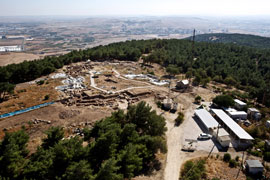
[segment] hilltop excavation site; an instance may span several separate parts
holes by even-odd
[[[197,95],[201,96],[205,104],[211,101],[217,94],[210,83],[207,88],[191,85],[190,80],[184,78],[183,74],[170,79],[164,68],[156,64],[148,65],[143,65],[142,62],[112,61],[96,62],[88,60],[88,61],[65,66],[56,72],[45,77],[42,77],[34,81],[17,85],[14,93],[9,99],[1,104],[0,110],[0,114],[10,113],[1,119],[0,128],[0,136],[3,137],[5,132],[12,132],[24,127],[30,136],[28,147],[32,153],[40,143],[44,137],[44,132],[51,126],[60,126],[64,127],[66,138],[77,136],[83,136],[82,129],[86,127],[92,127],[95,122],[109,115],[114,111],[121,109],[126,110],[129,105],[135,104],[141,101],[146,101],[158,114],[162,114],[165,118],[167,123],[167,130],[166,134],[168,151],[167,154],[157,154],[158,159],[161,161],[162,165],[159,171],[155,171],[150,177],[138,177],[134,179],[156,179],[175,180],[179,179],[179,172],[183,163],[189,159],[209,155],[209,153],[219,153],[219,146],[213,140],[205,141],[197,141],[196,148],[194,153],[181,151],[186,142],[197,139],[198,135],[204,131],[200,124],[194,118],[194,112],[199,105],[194,103],[194,99]],[[44,107],[40,108],[13,116],[12,112],[20,110],[44,103],[52,103]],[[184,123],[179,126],[175,126],[175,120],[178,116],[178,112],[183,112],[185,116]],[[233,177],[239,172],[228,169],[230,176]],[[244,176],[240,173],[237,179],[244,179]],[[212,175],[221,173],[216,170]],[[226,175],[226,168],[221,172]],[[160,103],[164,108],[160,109]],[[223,164],[217,164],[217,168]],[[232,153],[235,152],[232,148]]]

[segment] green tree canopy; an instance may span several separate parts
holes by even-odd
[[[178,67],[174,65],[170,65],[166,68],[166,72],[173,76],[174,76],[180,73],[179,71],[179,67]]]
[[[227,108],[234,105],[234,99],[229,95],[220,95],[216,96],[213,100],[213,104],[214,103],[219,106],[221,107],[225,107]]]
[[[47,131],[46,132],[47,138],[43,139],[43,143],[42,146],[46,149],[50,148],[48,147],[52,147],[56,144],[62,139],[63,139],[64,135],[64,133],[63,128],[59,127],[52,127]]]
[[[0,102],[2,98],[3,100],[7,94],[12,94],[14,91],[15,85],[13,84],[11,84],[7,82],[0,82]]]

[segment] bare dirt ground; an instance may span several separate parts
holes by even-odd
[[[64,127],[67,133],[78,127],[83,127],[86,123],[89,125],[93,125],[97,121],[101,119],[110,115],[112,110],[107,108],[75,107],[67,107],[57,102],[56,104],[26,113],[12,117],[4,119],[0,121],[0,139],[4,134],[4,128],[11,132],[18,130],[23,126],[25,126],[27,131],[30,136],[30,139],[28,147],[32,152],[41,142],[42,137],[44,137],[44,133],[49,127],[54,126],[60,126]],[[51,121],[50,124],[42,122],[35,124],[31,123],[33,119],[38,119],[42,120]]]
[[[192,157],[188,157],[184,160],[186,161],[191,160],[191,161],[195,161],[201,159],[205,159],[206,161],[205,168],[206,166],[206,171],[207,179],[219,178],[221,180],[234,180],[232,179],[246,180],[246,177],[242,170],[240,166],[236,166],[235,168],[231,168],[229,167],[229,163],[222,161],[222,156],[216,157],[217,156],[212,156],[208,158],[204,155],[195,153],[197,154]],[[183,169],[185,167],[182,165],[181,169]],[[239,162],[240,164],[240,159]]]
[[[56,104],[16,116],[0,120],[0,138],[4,137],[4,131],[12,132],[21,129],[23,125],[30,136],[30,141],[28,146],[32,153],[41,142],[45,132],[50,126],[60,126],[64,127],[67,133],[67,136],[71,134],[75,128],[82,128],[86,125],[91,127],[95,122],[110,115],[113,109],[108,107],[86,106],[65,106],[60,103],[56,103]],[[57,100],[62,97],[60,93],[54,87],[61,85],[61,79],[52,79],[48,77],[43,77],[39,79],[45,79],[45,83],[41,85],[37,85],[35,81],[29,83],[25,83],[17,85],[14,95],[7,100],[1,103],[0,108],[0,114],[11,112],[47,102]],[[146,86],[145,82],[117,78],[115,79],[120,82],[115,86],[120,89],[131,86]],[[113,66],[109,64],[105,68],[104,63],[97,63],[96,67],[99,69],[108,70],[113,68]],[[50,95],[49,100],[44,101],[44,96],[48,94]],[[104,86],[112,86],[111,82],[104,82]],[[120,108],[126,107],[127,102],[123,102]],[[160,154],[160,161],[164,160],[164,155]],[[74,64],[76,67],[81,64]],[[39,123],[35,123],[37,119]],[[60,69],[59,72],[63,72]],[[85,78],[89,80],[89,77]],[[156,88],[152,88],[153,91]],[[89,83],[87,80],[86,84]],[[159,176],[163,176],[159,174]]]
[[[104,76],[99,76],[99,78],[95,80],[95,82],[97,85],[97,87],[104,89],[108,91],[112,90],[114,91],[118,91],[124,89],[132,87],[145,86],[147,85],[143,83],[138,81],[134,81],[123,79],[122,79],[115,77],[110,77],[108,78]],[[113,86],[113,89],[112,88]]]
[[[0,53],[0,66],[4,66],[6,65],[15,63],[16,64],[20,63],[26,60],[27,61],[35,60],[36,59],[40,59],[40,56],[38,55],[28,53],[20,52],[10,52],[6,53],[6,52],[4,53]]]
[[[52,80],[46,80],[44,84],[42,85],[38,85],[35,83],[31,84],[27,83],[24,83],[17,85],[14,91],[14,95],[8,99],[8,100],[1,103],[0,106],[0,114],[3,114],[30,107],[35,105],[42,104],[47,102],[54,101],[58,99],[58,93],[55,89],[55,87],[61,84],[60,80],[54,80],[50,79]],[[49,95],[49,99],[47,100],[44,99],[46,95]]]
[[[216,178],[218,178],[222,180],[229,179],[235,179],[237,178],[239,180],[246,180],[246,178],[245,174],[241,171],[239,166],[235,168],[230,168],[228,163],[226,163],[219,158],[220,159],[213,158],[209,158],[206,162],[206,166],[207,176],[209,179]]]

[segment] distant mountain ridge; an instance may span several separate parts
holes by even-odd
[[[269,37],[265,37],[253,35],[245,34],[235,34],[217,33],[213,33],[211,34],[202,34],[196,35],[195,40],[195,41],[202,42],[224,43],[230,43],[238,45],[252,47],[266,49],[270,49],[270,39]],[[192,37],[187,38],[187,39],[191,39]]]

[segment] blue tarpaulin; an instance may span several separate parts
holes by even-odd
[[[21,110],[9,113],[8,113],[1,115],[0,114],[0,119],[3,118],[11,117],[12,116],[21,114],[27,112],[37,109],[41,108],[42,107],[48,106],[52,104],[54,104],[54,102],[49,102],[47,103],[46,103],[34,106]]]

